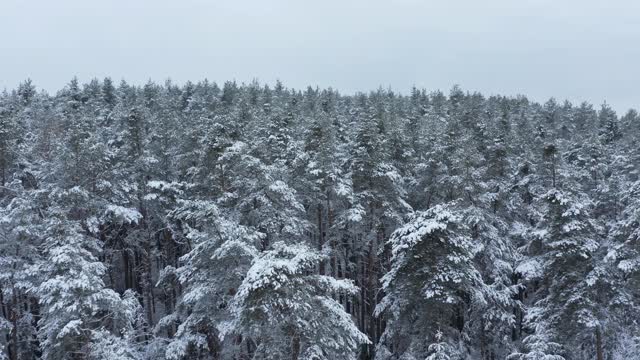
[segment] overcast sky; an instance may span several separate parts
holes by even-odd
[[[541,102],[552,96],[577,103],[584,100],[600,105],[605,100],[620,112],[640,106],[640,2],[615,0],[548,0],[532,1],[496,0],[433,1],[327,0],[251,0],[203,1],[191,0],[121,0],[99,1],[77,0],[0,0],[0,88],[12,88],[25,78],[31,78],[37,86],[51,92],[62,88],[75,74],[81,81],[108,76],[140,85],[150,79],[161,81],[170,78],[178,82],[208,79],[219,82],[232,79],[242,82],[255,78],[271,83],[280,78],[287,87],[304,88],[308,85],[335,88],[344,93],[372,90],[381,86],[407,93],[413,85],[447,91],[455,84],[487,94],[524,95]]]

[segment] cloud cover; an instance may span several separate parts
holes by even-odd
[[[12,88],[29,76],[37,86],[49,91],[58,90],[75,75],[82,81],[107,76],[139,84],[151,79],[159,81],[169,78],[179,82],[206,78],[220,82],[227,80],[273,82],[280,78],[288,87],[330,86],[346,93],[371,90],[381,86],[407,93],[412,85],[446,91],[455,84],[487,94],[526,95],[537,101],[544,101],[552,96],[578,103],[585,100],[598,105],[605,100],[620,112],[640,107],[638,92],[640,47],[640,2],[618,0],[608,1],[522,1],[492,0],[488,1],[338,0],[311,1],[289,0],[184,1],[142,0],[84,1],[80,0],[36,1],[2,0],[0,4],[0,88]]]

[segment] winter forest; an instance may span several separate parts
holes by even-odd
[[[54,359],[397,360],[640,360],[640,115],[633,110],[617,115],[609,105],[574,104],[550,99],[542,104],[520,97],[485,96],[454,87],[447,93],[416,89],[402,95],[386,89],[346,96],[330,89],[293,90],[278,82],[274,85],[202,82],[177,85],[170,81],[136,86],[106,78],[83,84],[74,78],[54,95],[37,90],[30,80],[0,96],[0,359]]]

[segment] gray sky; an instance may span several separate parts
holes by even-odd
[[[12,88],[29,76],[40,87],[51,92],[59,89],[75,75],[82,81],[107,76],[139,84],[151,79],[161,81],[169,77],[178,82],[207,78],[219,82],[233,78],[241,82],[257,78],[262,82],[273,82],[279,78],[288,87],[304,88],[308,85],[331,86],[345,93],[370,90],[381,86],[407,93],[412,85],[447,91],[456,83],[468,90],[478,90],[486,94],[524,95],[541,102],[552,96],[577,103],[586,100],[598,105],[605,100],[620,112],[640,107],[640,2],[629,0],[544,0],[534,1],[494,0],[424,1],[336,0],[230,0],[224,1],[172,0],[120,0],[100,1],[78,0],[0,0],[0,88]]]

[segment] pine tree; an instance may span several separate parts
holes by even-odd
[[[358,290],[349,280],[338,280],[324,275],[314,275],[312,270],[326,257],[304,245],[289,245],[279,242],[274,244],[271,250],[261,253],[252,265],[231,303],[233,319],[224,326],[223,335],[243,334],[246,341],[251,341],[256,345],[251,354],[253,359],[279,359],[283,358],[304,359],[318,358],[323,359],[356,359],[356,351],[360,345],[370,343],[365,334],[359,331],[341,305],[333,299],[332,294],[355,295]]]
[[[394,232],[389,241],[392,254],[390,271],[382,278],[385,295],[375,311],[379,314],[385,311],[389,317],[389,323],[379,347],[385,347],[395,354],[401,354],[410,349],[415,349],[413,342],[442,327],[449,338],[464,331],[464,309],[476,302],[483,302],[484,285],[480,274],[473,264],[474,247],[467,234],[467,230],[458,211],[452,205],[436,205],[431,209],[413,214],[409,221]],[[426,356],[425,353],[411,354],[417,356]],[[409,333],[413,335],[409,338],[402,336]]]
[[[170,266],[165,269],[161,281],[174,274],[183,288],[182,295],[179,300],[175,311],[160,322],[164,327],[176,321],[179,325],[166,350],[166,358],[175,359],[191,356],[195,351],[202,350],[214,357],[224,355],[218,338],[223,322],[231,320],[230,304],[258,251],[257,247],[261,235],[240,225],[232,219],[224,216],[215,204],[205,201],[182,201],[181,205],[169,214],[174,221],[178,221],[186,239],[193,245],[192,249],[181,258],[182,265],[176,269]],[[233,348],[233,341],[228,341],[226,353],[233,353],[228,348]]]
[[[524,97],[484,96],[455,86],[447,94],[414,88],[409,95],[382,89],[350,96],[312,86],[300,91],[279,82],[271,84],[225,82],[222,88],[208,81],[135,85],[106,78],[82,84],[75,78],[54,95],[38,89],[28,80],[0,95],[0,358],[33,360],[39,358],[203,359],[286,358],[311,359],[355,358],[366,360],[445,358],[502,359],[633,359],[638,351],[640,298],[639,193],[638,115],[634,109],[619,118],[607,103],[598,112],[590,105],[552,99],[541,105]]]
[[[87,235],[82,223],[76,220],[69,219],[69,214],[59,206],[48,208],[46,214],[47,218],[44,236],[44,249],[43,260],[35,264],[29,272],[40,274],[45,280],[29,289],[30,293],[38,297],[42,315],[38,323],[38,337],[43,350],[43,359],[71,359],[87,351],[85,348],[91,340],[94,331],[108,329],[115,332],[120,331],[117,323],[111,323],[121,309],[122,304],[117,293],[107,288],[102,280],[107,269],[99,260],[97,256],[101,248],[92,236]],[[52,202],[56,198],[83,197],[71,189],[66,192],[57,192],[52,194]]]
[[[527,352],[523,353],[517,352],[508,356],[507,360],[565,360],[565,357],[558,354],[564,352],[561,345],[550,340],[552,336],[542,323],[538,323],[535,327],[534,333],[526,337],[523,341]]]
[[[599,228],[590,217],[589,209],[593,206],[584,195],[573,196],[566,191],[554,189],[543,196],[548,205],[548,211],[543,221],[543,227],[538,234],[540,254],[538,257],[542,267],[542,284],[537,290],[537,301],[531,310],[552,327],[556,334],[566,334],[579,344],[586,342],[592,343],[592,337],[596,338],[595,347],[588,350],[590,356],[597,353],[601,354],[603,320],[609,308],[615,308],[618,304],[608,302],[616,288],[615,279],[600,264],[603,256],[599,250],[602,245],[593,237],[599,232]]]
[[[429,345],[428,350],[431,354],[427,356],[425,360],[449,360],[451,359],[449,346],[446,342],[442,342],[443,335],[441,331],[436,331],[435,338],[436,342]]]
[[[598,117],[601,141],[606,144],[613,142],[619,139],[622,135],[619,128],[618,119],[616,114],[611,108],[608,104],[604,103],[601,108],[598,114]]]

